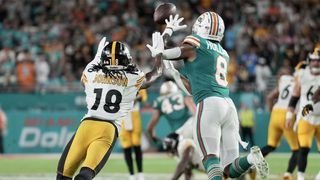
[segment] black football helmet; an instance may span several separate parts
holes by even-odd
[[[131,57],[129,49],[124,43],[117,41],[112,41],[106,45],[102,51],[101,57],[100,60],[100,65],[104,67],[108,67],[110,69],[122,69],[126,68],[129,64],[131,64],[132,57]]]
[[[177,153],[177,149],[179,141],[179,134],[178,134],[174,132],[169,134],[164,138],[163,143],[163,148],[164,150],[172,153],[173,154]]]

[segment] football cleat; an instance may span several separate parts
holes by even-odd
[[[264,158],[261,152],[259,147],[257,146],[252,146],[250,150],[250,154],[252,155],[253,159],[253,164],[256,169],[257,173],[262,179],[266,179],[268,177],[269,173],[269,169],[268,164]]]
[[[287,173],[284,174],[282,178],[282,180],[293,180],[293,178],[292,174],[291,174],[287,172]]]

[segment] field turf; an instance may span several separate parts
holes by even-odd
[[[4,156],[0,157],[0,180],[7,180],[46,179],[54,179],[59,156],[48,156],[44,155],[40,156],[35,155],[33,156],[17,156]],[[146,179],[160,179],[162,180],[169,179],[176,165],[176,159],[169,157],[165,154],[160,155],[146,154],[144,161],[144,171],[146,175]],[[121,153],[111,156],[109,160],[96,179],[104,178],[102,179],[127,179],[127,169]],[[267,159],[270,167],[270,177],[267,179],[280,179],[281,175],[285,172],[288,160],[290,154],[284,153],[278,153],[269,155]],[[320,154],[309,154],[307,173],[307,179],[314,179],[315,176],[320,169]],[[197,173],[195,179],[206,179],[205,175],[201,173]]]

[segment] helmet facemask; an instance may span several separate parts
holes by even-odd
[[[308,57],[308,62],[310,69],[311,73],[314,74],[320,74],[320,49],[316,48],[315,48],[314,52],[309,54]]]
[[[131,56],[128,47],[124,44],[120,42],[114,41],[106,45],[102,51],[101,57],[100,60],[100,65],[105,68],[112,70],[119,70],[126,69],[129,64],[131,64],[132,57]]]

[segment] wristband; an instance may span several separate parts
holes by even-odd
[[[296,96],[292,96],[289,102],[289,107],[293,108],[294,110],[296,106],[296,105],[298,102],[300,97]]]
[[[163,55],[164,59],[174,59],[180,57],[181,53],[181,51],[180,47],[174,47],[176,48],[167,49],[163,51]]]
[[[292,119],[293,117],[293,113],[290,111],[289,110],[286,114],[286,119]]]
[[[169,27],[166,27],[162,34],[163,37],[166,33],[167,34],[171,37],[173,33],[173,29]]]

